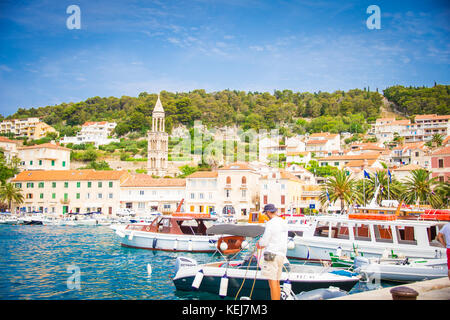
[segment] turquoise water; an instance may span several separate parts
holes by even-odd
[[[118,238],[109,227],[71,226],[16,226],[0,225],[0,299],[14,300],[19,299],[79,300],[94,299],[147,299],[160,300],[221,299],[215,294],[176,291],[172,281],[176,256],[181,255],[193,258],[202,263],[220,259],[218,255],[165,252],[120,247]],[[369,289],[359,283],[351,292],[356,292]],[[150,275],[146,270],[149,263],[152,270]]]

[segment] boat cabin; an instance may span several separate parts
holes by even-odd
[[[442,247],[436,239],[438,232],[446,223],[435,221],[399,220],[381,219],[370,220],[361,218],[356,215],[356,218],[324,216],[316,218],[311,229],[305,232],[305,236],[309,237],[347,240],[350,242],[358,241],[376,243],[386,243],[406,245],[412,245],[424,247]]]
[[[207,228],[211,226],[212,222],[216,220],[216,218],[208,217],[203,217],[195,215],[174,215],[170,216],[160,216],[154,219],[150,225],[146,225],[130,224],[125,229],[157,233],[173,234],[186,235],[206,235]]]

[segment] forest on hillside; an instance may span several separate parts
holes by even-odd
[[[187,92],[160,92],[161,100],[166,113],[166,130],[170,133],[173,128],[181,124],[191,128],[195,120],[201,120],[208,128],[237,125],[245,129],[272,129],[279,126],[287,132],[300,134],[327,131],[335,133],[341,132],[362,133],[366,131],[369,123],[373,123],[380,114],[383,95],[368,89],[354,89],[346,91],[324,92],[294,92],[290,90],[275,90],[273,94],[266,92],[249,92],[233,90],[225,90],[207,93],[203,88]],[[53,126],[63,135],[74,135],[85,121],[114,121],[118,123],[115,132],[119,137],[132,132],[146,132],[151,126],[151,114],[158,95],[142,92],[136,97],[125,96],[119,97],[93,97],[80,102],[62,103],[58,105],[35,108],[20,108],[8,118],[23,118],[36,116],[41,117],[43,121]],[[397,111],[406,115],[435,113],[440,114],[450,114],[450,85],[436,85],[430,88],[422,87],[405,87],[396,85],[382,91],[385,97],[396,105]]]
[[[410,116],[418,114],[436,114],[445,115],[450,114],[450,85],[436,85],[430,88],[424,87],[406,87],[398,85],[387,88],[383,91],[385,97],[396,105],[397,111],[402,113],[406,116]]]
[[[204,90],[200,89],[184,93],[162,91],[160,95],[166,114],[166,131],[170,131],[180,123],[191,127],[196,119],[209,127],[217,127],[237,125],[245,129],[271,129],[277,126],[288,126],[293,133],[329,131],[334,132],[365,132],[368,122],[373,122],[379,114],[383,96],[377,92],[371,92],[367,90],[353,89],[348,91],[322,92],[313,93],[305,92],[294,92],[290,90],[276,90],[273,94],[266,92],[252,92],[225,90],[208,93]],[[115,97],[93,97],[81,102],[62,103],[58,105],[35,108],[20,108],[8,118],[23,118],[35,116],[41,117],[43,121],[53,126],[63,135],[73,135],[76,128],[86,121],[94,121],[113,120],[117,122],[116,133],[121,136],[134,131],[147,131],[151,124],[151,114],[158,95],[142,92],[136,97],[123,96],[119,98]]]

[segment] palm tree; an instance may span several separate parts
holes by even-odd
[[[0,186],[0,200],[2,201],[6,201],[8,204],[8,209],[11,210],[12,201],[18,204],[24,203],[23,202],[24,198],[22,193],[22,189],[18,188],[12,183],[5,183]]]
[[[344,205],[352,203],[355,180],[349,176],[345,170],[337,170],[333,175],[328,178],[326,183],[322,188],[321,193],[319,199],[322,204],[326,203],[328,201],[332,203],[339,199],[341,206],[341,213],[344,209]],[[329,194],[329,200],[327,199]]]
[[[404,184],[405,186],[405,190],[404,199],[407,203],[412,204],[417,202],[420,204],[429,204],[434,207],[440,207],[442,204],[442,199],[438,194],[436,188],[438,184],[437,178],[430,178],[430,172],[425,169],[417,169],[411,171],[411,176],[406,179]]]
[[[432,142],[432,146],[435,147],[439,147],[441,146],[443,142],[443,138],[440,134],[436,133],[437,134],[433,134],[431,141]]]
[[[448,181],[446,182],[440,182],[436,188],[434,190],[442,200],[442,204],[440,207],[440,208],[444,208],[449,207],[450,197],[450,182]]]
[[[378,170],[370,179],[360,180],[357,181],[355,186],[356,192],[356,199],[359,204],[369,203],[374,196],[377,187],[380,186],[380,189],[376,201],[377,203],[381,203],[382,200],[400,200],[404,192],[404,188],[402,184],[397,180],[393,176],[392,181],[389,181],[389,177],[386,170]]]

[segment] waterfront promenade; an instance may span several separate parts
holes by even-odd
[[[450,300],[450,281],[447,277],[442,278],[424,281],[417,282],[408,284],[402,284],[396,287],[407,287],[413,289],[418,292],[417,300]],[[389,287],[376,290],[362,292],[342,297],[331,299],[334,300],[393,300],[391,292],[390,292],[394,287]]]

